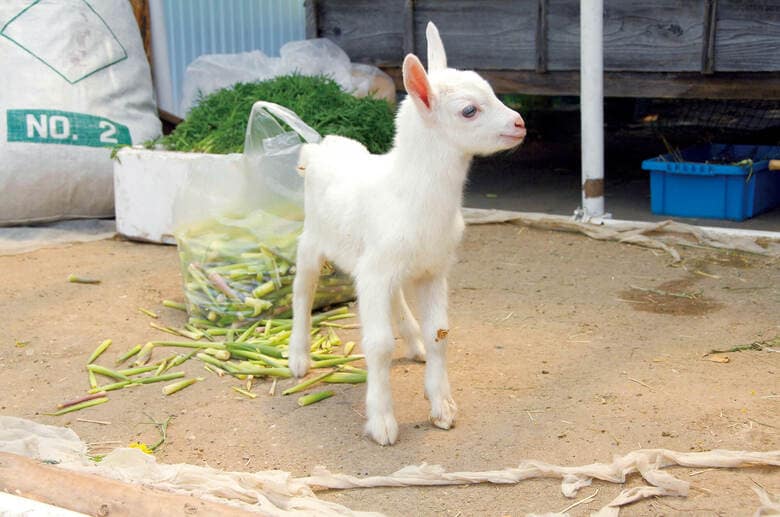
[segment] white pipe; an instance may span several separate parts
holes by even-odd
[[[580,0],[580,28],[581,32],[580,51],[580,75],[581,89],[580,98],[581,120],[582,195],[582,207],[585,219],[604,216],[604,199],[603,195],[604,163],[603,102],[603,0]]]
[[[171,75],[168,45],[164,11],[163,0],[150,0],[149,4],[151,28],[152,66],[152,72],[157,100],[158,108],[169,112],[178,115],[179,107],[175,106]]]

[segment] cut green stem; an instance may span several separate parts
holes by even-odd
[[[174,309],[186,312],[187,310],[187,306],[183,303],[177,302],[170,300],[163,300],[162,303],[163,306]]]
[[[118,357],[115,363],[116,365],[120,365],[140,352],[142,348],[142,345],[138,344],[132,348],[122,355]]]
[[[105,392],[117,390],[121,389],[131,384],[131,381],[121,381],[116,383],[108,384],[103,386],[99,386],[89,390],[88,393],[92,394],[101,392]]]
[[[235,391],[249,398],[254,399],[258,396],[257,395],[239,387],[234,386],[230,387]]]
[[[112,343],[112,339],[106,339],[95,349],[88,359],[87,364],[95,363],[94,362]]]
[[[334,372],[325,378],[323,382],[328,383],[342,383],[357,384],[366,382],[367,378],[367,374],[358,372]]]
[[[79,276],[71,273],[68,277],[68,282],[72,283],[87,284],[100,284],[101,280],[97,279],[93,279]]]
[[[90,370],[88,370],[88,376],[90,388],[96,388],[98,384],[97,385],[97,380],[94,372]]]
[[[155,365],[150,365],[131,368],[127,369],[119,370],[117,372],[128,377],[135,375],[146,373],[151,371],[155,371],[158,367],[157,363]]]
[[[155,346],[153,342],[147,342],[142,348],[138,354],[133,364],[135,366],[140,366],[148,363],[151,358],[152,353]]]
[[[175,383],[164,386],[162,389],[163,394],[167,395],[171,395],[199,381],[204,379],[201,377],[197,377],[183,380]]]
[[[86,366],[88,370],[100,375],[101,375],[122,381],[128,381],[130,380],[127,376],[116,371],[99,365],[94,364],[90,364]]]
[[[44,413],[45,415],[52,416],[59,416],[68,413],[84,409],[108,402],[108,397],[100,397],[77,404],[64,408],[52,413]]]
[[[105,396],[106,392],[103,391],[84,396],[78,398],[58,405],[56,409],[60,409],[73,406],[84,402]]]
[[[170,341],[153,341],[149,343],[154,346],[159,346],[178,347],[200,349],[212,348],[219,349],[224,348],[225,344],[217,342],[202,343],[196,342]]]
[[[305,380],[294,386],[283,391],[282,394],[287,395],[299,392],[304,390],[322,381],[333,373],[338,370],[332,370],[334,371],[327,372],[307,380]]]
[[[147,384],[177,379],[186,376],[185,372],[181,371],[179,372],[170,373],[157,376],[145,377],[133,379],[133,383],[143,384]]]
[[[323,391],[307,395],[300,397],[297,402],[299,406],[303,407],[315,403],[333,396],[335,392],[328,390]]]
[[[332,359],[326,359],[318,361],[314,361],[312,364],[312,368],[321,368],[334,366],[351,362],[363,359],[363,355],[352,355],[352,356],[336,358]]]
[[[160,317],[157,314],[150,310],[146,309],[142,307],[138,307],[138,311],[152,318],[157,319]]]

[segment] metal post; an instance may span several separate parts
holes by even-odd
[[[580,27],[581,31],[580,54],[580,71],[581,91],[580,95],[581,123],[582,193],[582,207],[584,219],[604,216],[604,144],[603,121],[603,0],[580,0]]]

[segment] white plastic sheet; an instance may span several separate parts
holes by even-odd
[[[280,57],[270,57],[259,51],[230,54],[207,54],[198,57],[186,68],[182,89],[181,113],[185,114],[196,105],[200,97],[241,82],[253,82],[266,80],[279,76],[296,73],[307,76],[317,76],[322,75],[330,77],[345,91],[359,97],[371,94],[395,103],[395,85],[388,75],[375,66],[350,62],[348,55],[331,40],[322,38],[287,42],[280,50]]]
[[[116,234],[116,226],[114,220],[96,219],[84,219],[82,220],[70,220],[34,226],[0,227],[0,256],[19,254],[45,248],[66,246],[78,242],[86,242],[111,238]]]
[[[735,250],[770,256],[780,256],[780,232],[734,232],[727,229],[705,228],[669,220],[654,223],[635,221],[606,221],[602,224],[575,221],[568,217],[537,213],[482,209],[463,208],[464,218],[467,224],[513,223],[538,228],[581,233],[597,240],[609,240],[663,250],[671,256],[674,262],[681,261],[681,255],[672,245],[689,246],[693,245]]]
[[[611,463],[596,463],[573,467],[555,465],[533,460],[523,461],[515,468],[481,472],[447,472],[442,466],[428,465],[409,466],[386,476],[359,477],[332,473],[323,467],[316,467],[310,477],[296,478],[283,471],[225,472],[210,468],[184,464],[169,465],[160,463],[137,449],[119,448],[110,453],[99,464],[92,464],[85,456],[86,447],[71,430],[45,425],[14,417],[0,416],[0,452],[9,452],[41,459],[58,461],[61,467],[105,476],[111,478],[195,495],[270,515],[284,516],[288,514],[366,516],[380,514],[353,511],[341,505],[321,500],[315,495],[314,488],[347,489],[387,487],[459,485],[487,483],[498,484],[515,484],[531,478],[560,478],[563,496],[574,497],[580,489],[590,485],[593,479],[620,484],[625,483],[628,476],[638,473],[649,484],[624,490],[595,515],[599,517],[616,517],[621,507],[648,497],[687,496],[690,483],[674,476],[662,469],[674,465],[699,468],[739,468],[755,466],[780,467],[780,450],[765,452],[719,450],[700,452],[679,452],[663,449],[642,449],[614,458]],[[778,515],[780,503],[763,490],[755,489],[759,499],[755,516]]]

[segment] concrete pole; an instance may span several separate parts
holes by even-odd
[[[603,0],[580,0],[580,28],[581,32],[580,53],[580,72],[581,90],[580,97],[581,115],[582,205],[584,219],[604,216],[604,143],[603,120]]]

